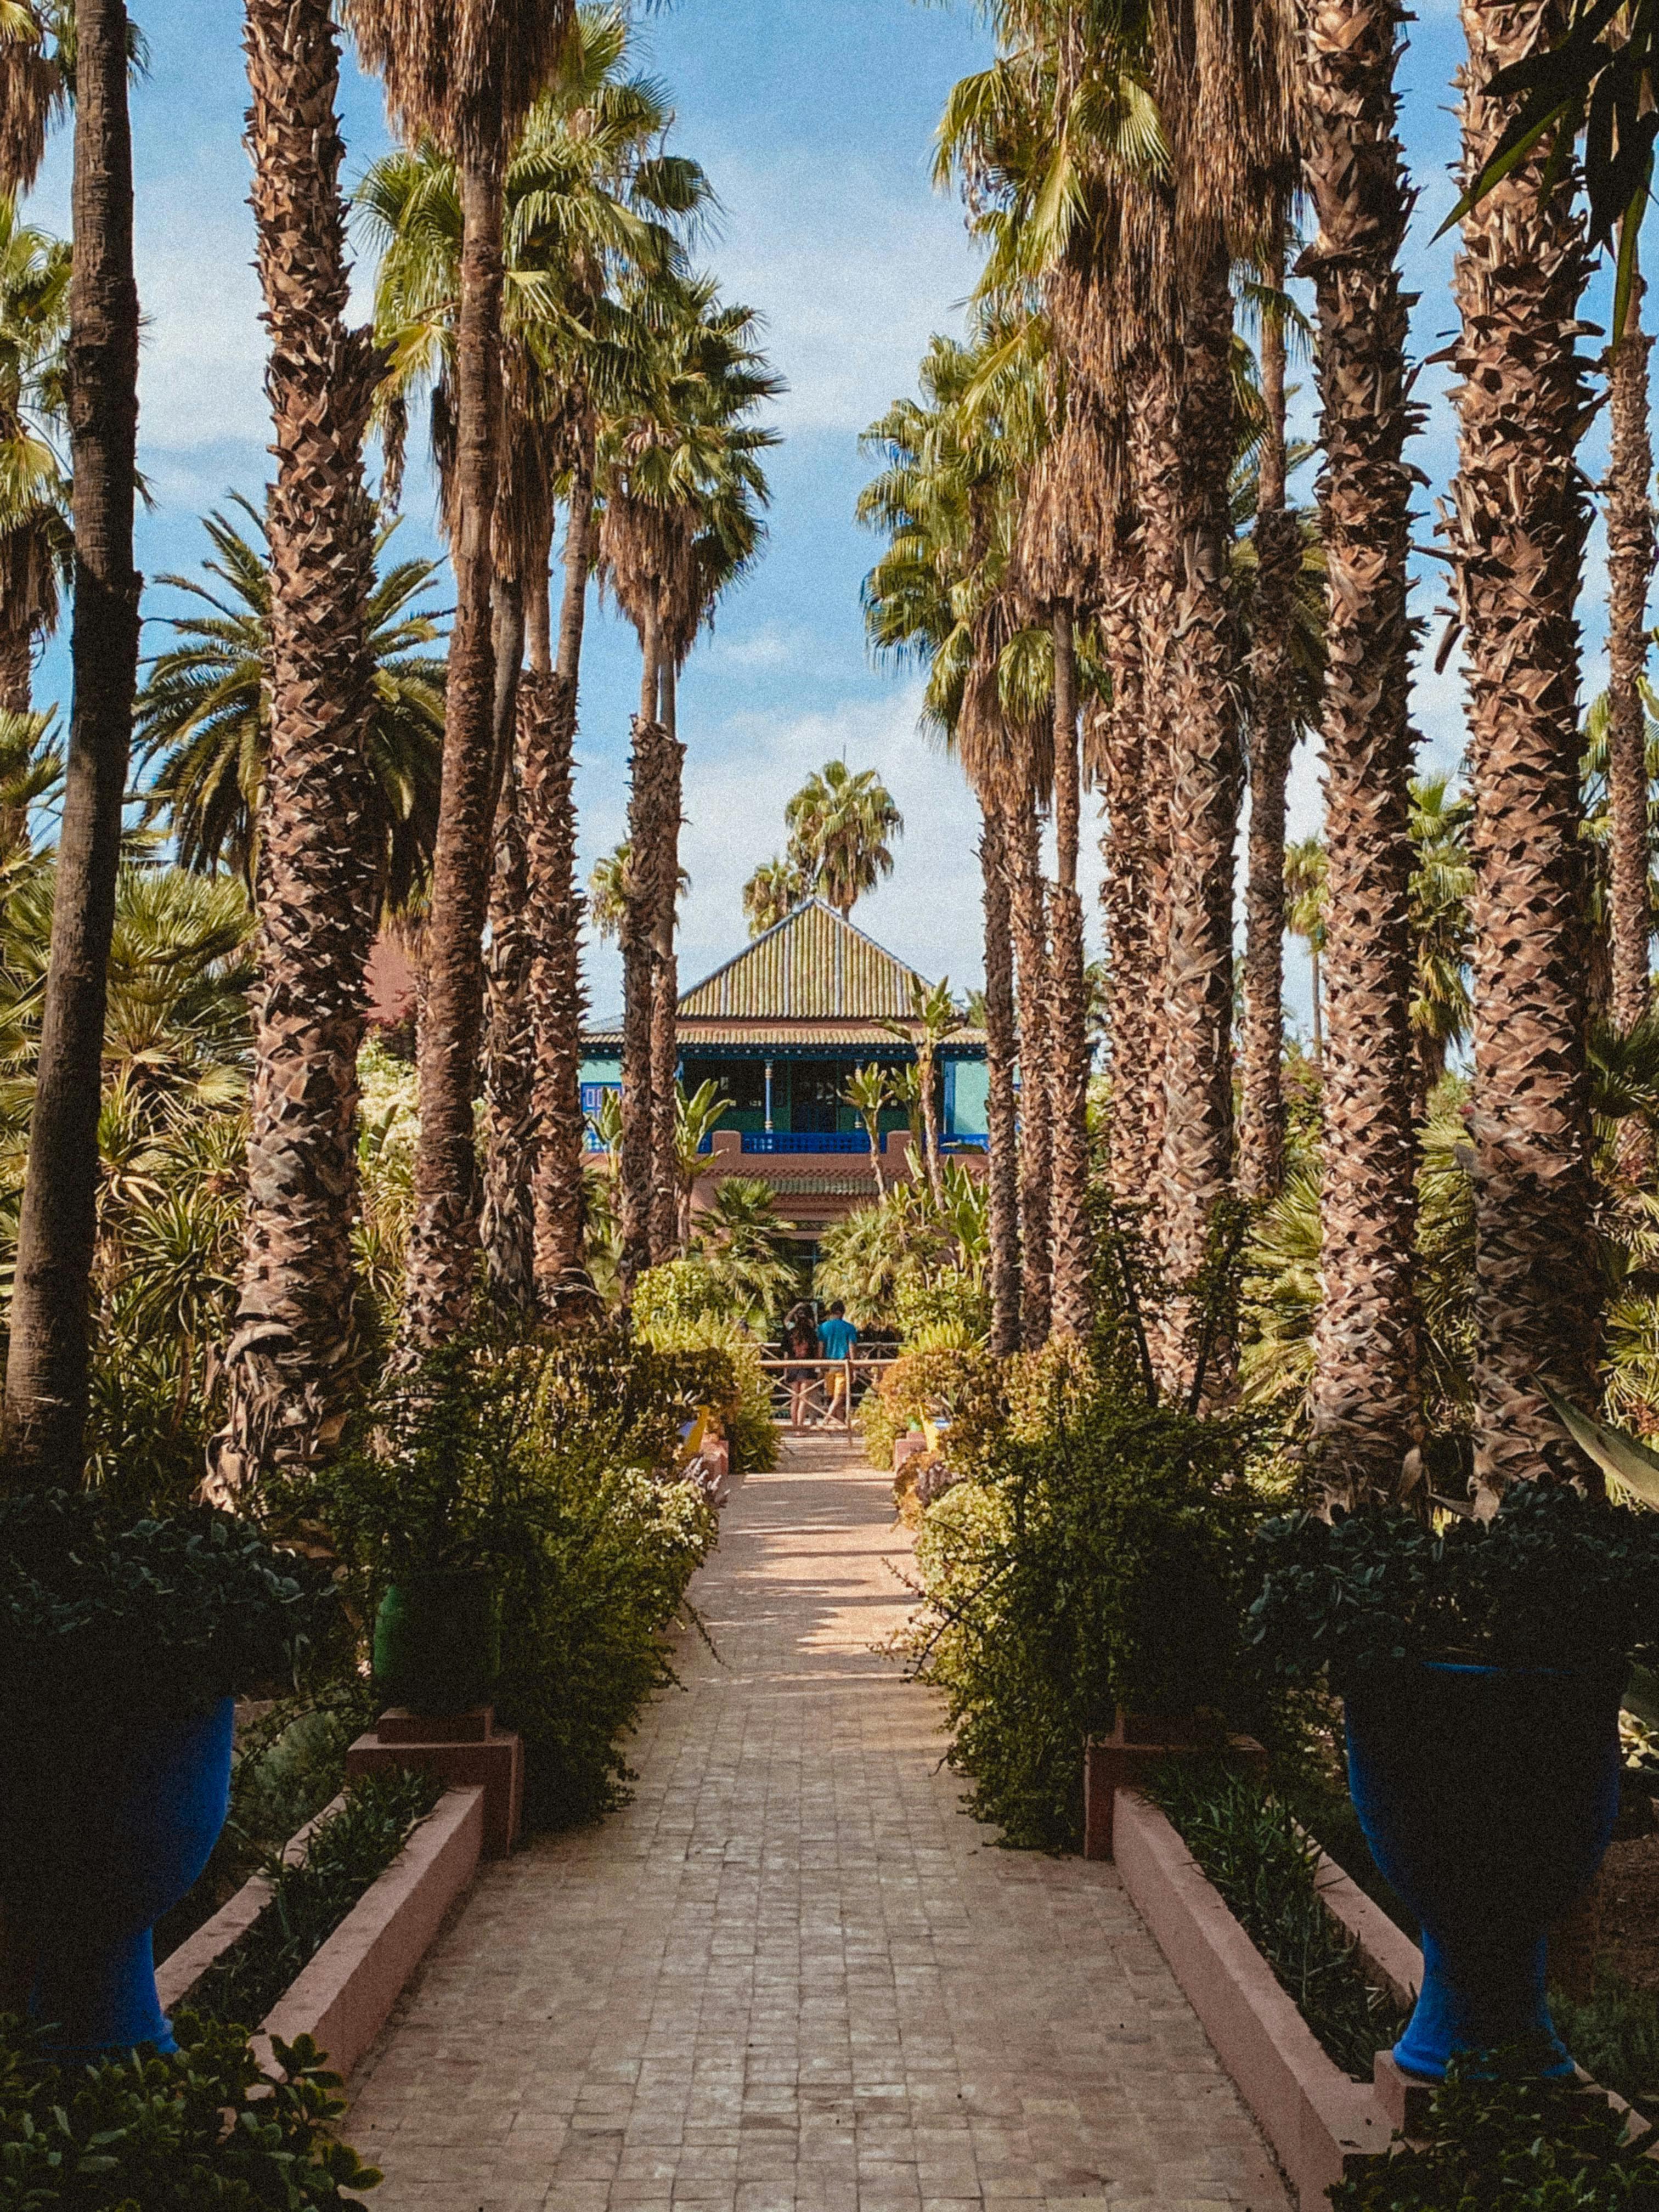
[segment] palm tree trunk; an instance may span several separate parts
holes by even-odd
[[[480,1231],[487,1279],[497,1303],[526,1315],[534,1310],[535,1048],[529,988],[532,947],[527,921],[528,863],[520,767],[515,759],[518,704],[526,625],[525,588],[520,577],[498,574],[495,587],[494,643],[495,670],[493,720],[497,786],[485,961],[485,1015],[483,1061],[485,1107],[485,1150]]]
[[[538,1300],[544,1310],[553,1310],[560,1289],[582,1265],[584,1125],[580,1105],[580,1030],[586,1004],[580,968],[581,900],[575,884],[577,825],[574,798],[574,748],[577,723],[581,650],[592,540],[593,470],[592,434],[587,433],[572,476],[556,674],[546,672],[545,620],[538,645],[534,599],[532,610],[532,670],[521,686],[520,737],[529,866],[528,904],[532,951],[530,986],[536,1053],[535,1101],[538,1136],[534,1187],[535,1266]]]
[[[1111,678],[1112,704],[1100,763],[1106,805],[1102,895],[1108,951],[1107,982],[1111,1093],[1109,1169],[1114,1200],[1125,1206],[1142,1205],[1152,1185],[1155,1157],[1149,1138],[1152,1042],[1157,1029],[1153,1001],[1160,971],[1152,964],[1147,730],[1140,629],[1139,563],[1131,570],[1120,557],[1109,573],[1098,619]]]
[[[1052,1258],[1051,1158],[1049,1116],[1049,1024],[1050,981],[1046,903],[1035,796],[1029,788],[1020,797],[1012,823],[1012,915],[1017,951],[1020,1119],[1019,1200],[1022,1261],[1022,1338],[1026,1349],[1038,1349],[1048,1340],[1051,1310]]]
[[[990,1270],[992,1298],[991,1351],[1000,1357],[1020,1349],[1020,1263],[1016,1098],[1013,1081],[1016,1052],[1010,871],[1004,799],[994,792],[982,800],[983,824],[980,849],[983,888],[986,1029],[988,1081],[988,1127]]]
[[[1071,610],[1061,607],[1054,615],[1054,810],[1058,876],[1052,899],[1051,1024],[1053,1330],[1063,1337],[1085,1335],[1091,1322],[1091,1242],[1088,1209],[1087,1101],[1089,1060],[1083,913],[1077,886],[1080,832],[1078,676]]]
[[[443,1342],[465,1326],[470,1311],[479,1235],[477,1163],[474,1127],[483,1014],[482,939],[486,915],[496,775],[491,538],[501,445],[500,330],[502,290],[502,191],[500,159],[469,158],[461,167],[463,240],[457,367],[456,522],[451,550],[458,599],[449,650],[441,809],[434,861],[428,996],[418,1053],[420,1128],[402,1333],[411,1347]]]
[[[662,848],[655,861],[659,904],[655,920],[652,987],[652,1088],[653,1136],[651,1244],[653,1266],[675,1258],[679,1249],[680,1187],[678,1121],[678,972],[676,950],[684,750],[677,738],[677,674],[672,653],[665,656],[661,674],[662,722],[667,740],[663,758]]]
[[[1654,465],[1649,427],[1648,366],[1651,343],[1642,325],[1643,284],[1636,273],[1622,336],[1613,351],[1609,371],[1611,451],[1605,494],[1610,585],[1608,774],[1610,821],[1610,890],[1613,1021],[1626,1033],[1649,1013],[1650,1004],[1650,846],[1645,706],[1641,687],[1647,660],[1646,605],[1655,564],[1654,512],[1648,493]],[[1644,1116],[1632,1114],[1620,1123],[1620,1170],[1634,1183],[1651,1175],[1654,1147]]]
[[[374,857],[366,834],[371,778],[366,743],[373,694],[364,609],[374,569],[374,511],[362,482],[362,444],[380,361],[368,332],[346,329],[349,295],[338,136],[318,122],[337,113],[340,56],[327,0],[246,0],[244,40],[252,99],[249,124],[277,476],[268,508],[272,644],[270,727],[261,821],[259,988],[256,1000],[245,1253],[238,1308],[228,1349],[228,1423],[216,1448],[213,1488],[228,1501],[271,1468],[302,1468],[334,1443],[346,1407],[356,1183],[357,1060],[364,1024],[364,973],[375,923]]]
[[[1227,586],[1230,520],[1227,484],[1232,450],[1231,305],[1226,252],[1219,247],[1195,278],[1185,327],[1181,421],[1182,515],[1175,635],[1168,690],[1170,790],[1169,928],[1164,986],[1166,1098],[1160,1168],[1163,1246],[1170,1278],[1176,1285],[1192,1280],[1201,1265],[1212,1210],[1231,1188],[1232,1137],[1231,1015],[1233,880],[1241,769],[1233,679],[1236,640]],[[1163,1381],[1172,1396],[1189,1388],[1192,1361],[1184,1302],[1176,1299],[1162,1355]]]
[[[1293,591],[1301,561],[1300,527],[1285,508],[1285,336],[1279,318],[1264,311],[1261,327],[1261,380],[1266,426],[1261,453],[1255,538],[1256,558],[1255,618],[1250,675],[1249,823],[1248,845],[1239,1164],[1241,1189],[1250,1200],[1271,1198],[1280,1188],[1284,1170],[1283,1012],[1284,869],[1286,787],[1295,738],[1291,640]],[[1268,272],[1275,289],[1282,290],[1285,275],[1282,242]]]
[[[73,1485],[80,1480],[89,1359],[89,1290],[99,1173],[98,1129],[106,981],[138,654],[140,582],[132,564],[139,309],[133,270],[131,147],[127,104],[128,20],[123,0],[78,0],[73,209],[75,263],[70,307],[70,428],[75,544],[73,696],[52,939],[10,1316],[6,1382],[7,1455],[14,1474]]]
[[[1316,283],[1324,469],[1320,486],[1328,574],[1323,721],[1328,866],[1323,1073],[1322,1299],[1315,1334],[1314,1438],[1330,1492],[1349,1501],[1395,1498],[1411,1486],[1422,1434],[1413,1269],[1417,1164],[1413,1113],[1416,1054],[1408,1017],[1415,963],[1409,922],[1411,731],[1408,718],[1410,632],[1407,611],[1411,477],[1401,456],[1413,422],[1407,372],[1407,309],[1398,267],[1411,202],[1395,124],[1398,11],[1390,0],[1342,0],[1311,19],[1307,169],[1320,228],[1304,265]]]
[[[1145,363],[1132,413],[1133,492],[1140,522],[1141,562],[1137,606],[1145,709],[1142,775],[1146,795],[1146,895],[1147,995],[1144,1142],[1148,1168],[1142,1191],[1155,1214],[1161,1202],[1159,1176],[1167,1106],[1167,1026],[1164,996],[1170,917],[1170,783],[1174,751],[1171,694],[1182,545],[1182,444],[1178,390],[1171,366],[1157,358]]]
[[[1321,956],[1316,945],[1310,943],[1310,975],[1311,1001],[1311,1057],[1315,1073],[1322,1085],[1324,1068],[1323,1016],[1323,986]]]
[[[1453,282],[1462,325],[1455,355],[1461,447],[1449,533],[1465,640],[1473,793],[1474,1085],[1470,1130],[1475,1152],[1477,1489],[1492,1498],[1514,1480],[1591,1473],[1565,1443],[1539,1383],[1593,1403],[1598,1291],[1594,1247],[1589,1107],[1585,1056],[1587,958],[1581,894],[1577,596],[1589,511],[1574,458],[1589,398],[1576,336],[1587,258],[1566,181],[1540,203],[1541,155],[1518,165],[1464,221]],[[1474,172],[1492,152],[1509,111],[1482,91],[1493,72],[1564,33],[1565,0],[1463,0],[1469,56],[1463,112],[1465,171]]]
[[[621,1241],[623,1279],[626,1291],[651,1263],[651,1222],[655,1138],[652,1050],[656,939],[660,908],[655,870],[661,854],[667,734],[659,720],[660,684],[659,650],[654,622],[649,622],[642,638],[643,672],[641,708],[633,726],[629,834],[631,854],[621,929],[624,1000],[622,1085]]]
[[[931,1043],[924,1043],[918,1052],[917,1069],[923,1128],[924,1163],[927,1182],[935,1207],[942,1211],[944,1201],[936,1059]]]
[[[0,608],[0,713],[27,714],[32,708],[32,636],[26,624],[7,619],[4,608]]]

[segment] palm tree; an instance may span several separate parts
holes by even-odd
[[[791,1259],[788,1231],[777,1213],[771,1186],[759,1178],[725,1176],[717,1183],[711,1200],[699,1218],[693,1251],[750,1326],[763,1328],[795,1290],[799,1279]]]
[[[35,641],[53,633],[58,619],[60,583],[66,580],[71,556],[67,484],[55,442],[62,427],[67,386],[64,343],[70,274],[69,246],[21,222],[14,199],[0,192],[0,711],[23,714],[30,708],[32,658]]]
[[[71,648],[74,684],[51,958],[45,988],[42,1043],[19,1231],[6,1374],[5,1407],[9,1454],[15,1471],[73,1485],[80,1476],[88,1374],[88,1286],[95,1230],[99,1067],[139,642],[139,584],[131,554],[137,459],[138,305],[132,258],[132,167],[127,96],[129,22],[123,0],[77,0],[73,230],[69,344],[76,383],[70,445],[74,495],[76,613]]]
[[[1286,845],[1285,860],[1285,927],[1308,944],[1311,992],[1311,1056],[1316,1074],[1322,1077],[1324,1065],[1322,960],[1328,939],[1327,859],[1322,840],[1315,836]]]
[[[1581,912],[1577,594],[1589,513],[1573,459],[1589,400],[1576,339],[1587,257],[1571,184],[1537,146],[1465,215],[1453,283],[1462,325],[1453,351],[1461,442],[1447,532],[1466,657],[1475,860],[1474,1174],[1478,1232],[1475,1484],[1490,1498],[1514,1479],[1593,1475],[1552,1416],[1542,1383],[1582,1403],[1592,1397],[1598,1291],[1594,1249],[1590,1110],[1585,1053],[1588,968]],[[1512,108],[1490,88],[1493,75],[1566,29],[1570,10],[1561,3],[1519,16],[1494,0],[1468,0],[1462,15],[1470,46],[1462,113],[1465,174],[1477,176],[1501,140]]]
[[[1326,610],[1327,674],[1322,732],[1326,771],[1326,902],[1343,924],[1328,936],[1322,1087],[1324,1134],[1322,1300],[1316,1340],[1314,1436],[1334,1487],[1350,1495],[1396,1495],[1413,1477],[1422,1424],[1417,1376],[1419,1322],[1413,1278],[1417,1161],[1413,1121],[1410,766],[1413,739],[1407,717],[1409,632],[1407,608],[1411,475],[1402,449],[1413,424],[1406,353],[1407,309],[1398,264],[1412,200],[1396,132],[1398,16],[1378,0],[1344,0],[1309,20],[1306,169],[1319,232],[1304,262],[1316,282],[1323,454],[1320,508],[1330,581]]]
[[[252,99],[249,125],[276,470],[265,526],[270,569],[265,613],[268,720],[260,768],[259,952],[244,1266],[228,1352],[228,1416],[215,1454],[212,1487],[224,1503],[276,1467],[304,1468],[336,1443],[348,1409],[356,1153],[357,1061],[364,1030],[364,970],[375,924],[376,864],[386,840],[374,813],[369,750],[375,699],[366,617],[374,568],[374,514],[363,484],[362,447],[380,364],[369,332],[348,329],[349,276],[336,128],[340,55],[328,0],[245,0],[245,46]]]
[[[38,5],[35,0],[0,0],[0,194],[21,193],[33,185],[44,155],[49,125],[66,103],[68,89],[61,55],[47,38],[61,26],[52,19],[63,13],[63,0],[55,7]]]
[[[1648,884],[1650,864],[1645,706],[1642,693],[1649,645],[1646,605],[1655,563],[1655,517],[1648,491],[1654,464],[1649,428],[1648,368],[1651,343],[1641,324],[1644,288],[1635,270],[1625,325],[1608,362],[1611,428],[1609,469],[1604,489],[1610,586],[1608,777],[1612,831],[1610,843],[1613,1021],[1628,1033],[1649,1013],[1650,1004],[1650,951],[1653,921]],[[1639,1180],[1645,1164],[1638,1117],[1630,1117],[1620,1152],[1632,1180]]]
[[[665,1261],[683,1255],[690,1241],[691,1200],[696,1182],[703,1170],[704,1146],[731,1108],[731,1099],[710,1079],[689,1096],[677,1081],[673,1092],[675,1137],[674,1167],[676,1207],[675,1235],[672,1246],[664,1255]]]
[[[451,536],[458,599],[450,647],[441,815],[434,861],[427,1009],[420,1039],[421,1123],[403,1329],[410,1346],[443,1341],[465,1323],[478,1237],[473,1102],[480,1055],[483,994],[482,950],[497,788],[496,663],[492,635],[493,529],[501,466],[503,179],[508,154],[522,122],[554,73],[574,9],[565,0],[437,0],[416,9],[404,0],[348,0],[347,15],[366,66],[384,79],[394,123],[408,136],[435,138],[458,162],[463,234],[455,341],[453,520]]]
[[[757,939],[787,918],[807,895],[807,884],[799,868],[790,859],[776,857],[757,868],[743,887],[743,906],[751,939]]]
[[[204,520],[216,556],[203,565],[222,589],[170,573],[156,579],[204,605],[210,612],[168,618],[181,643],[154,658],[137,702],[135,735],[140,761],[155,770],[146,793],[146,819],[165,818],[181,866],[204,872],[230,866],[252,890],[258,878],[262,809],[270,739],[273,575],[266,520],[240,494],[233,497],[252,535],[217,511]],[[437,563],[416,557],[383,568],[373,579],[362,610],[372,685],[365,741],[370,769],[367,833],[374,859],[375,910],[402,911],[428,873],[435,830],[442,738],[444,662],[418,649],[442,637],[433,614],[420,604],[438,575]],[[378,557],[392,534],[383,528],[374,544]]]
[[[883,1165],[880,1113],[894,1101],[889,1071],[872,1062],[856,1069],[840,1095],[843,1102],[860,1115],[866,1132],[878,1203],[885,1199],[886,1188]]]
[[[937,1060],[943,1043],[963,1025],[963,1016],[951,996],[948,977],[930,987],[919,976],[912,976],[909,986],[910,1009],[907,1020],[883,1024],[894,1036],[911,1045],[915,1054],[915,1086],[922,1119],[924,1160],[927,1184],[936,1206],[943,1206],[942,1157]]]
[[[852,772],[844,761],[830,761],[793,795],[785,809],[789,834],[789,857],[804,880],[847,920],[859,897],[891,874],[895,863],[889,841],[903,834],[902,816],[874,769]]]

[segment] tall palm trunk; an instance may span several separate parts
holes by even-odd
[[[485,960],[486,1013],[483,1055],[487,1127],[480,1237],[491,1294],[502,1304],[528,1314],[535,1304],[533,1184],[538,1142],[534,1102],[536,1060],[530,981],[533,948],[528,908],[529,864],[521,762],[509,757],[498,802],[489,910],[489,946]],[[523,718],[523,678],[512,686],[515,715]]]
[[[420,1123],[402,1334],[411,1346],[442,1342],[465,1326],[470,1310],[479,1237],[477,1164],[473,1113],[479,1070],[483,1004],[483,939],[490,869],[496,776],[495,719],[495,662],[492,635],[492,526],[500,465],[501,392],[500,339],[502,289],[502,179],[498,156],[465,159],[461,167],[463,238],[457,361],[456,522],[452,548],[458,599],[449,652],[441,807],[434,860],[427,1000],[418,1051]]]
[[[661,679],[662,720],[667,740],[663,758],[662,846],[654,863],[659,900],[653,929],[651,1040],[653,1143],[650,1240],[653,1265],[664,1264],[676,1257],[680,1245],[681,1180],[678,1160],[678,970],[676,948],[684,753],[677,736],[677,673],[672,652],[664,658]]]
[[[1170,793],[1169,925],[1164,982],[1166,1101],[1160,1167],[1163,1245],[1171,1279],[1178,1285],[1198,1273],[1214,1207],[1231,1188],[1232,1134],[1231,1012],[1233,878],[1241,765],[1234,691],[1235,633],[1227,586],[1230,520],[1227,489],[1232,448],[1231,305],[1226,252],[1218,246],[1194,279],[1185,324],[1181,415],[1182,502],[1179,583],[1168,688]],[[1184,1392],[1191,1383],[1187,1311],[1178,1299],[1161,1358],[1166,1387]]]
[[[74,1485],[81,1473],[89,1353],[89,1280],[95,1231],[100,1078],[106,983],[138,652],[140,582],[132,563],[139,311],[132,257],[132,168],[127,100],[128,19],[123,0],[78,0],[73,209],[75,259],[70,307],[70,430],[75,540],[73,696],[50,955],[10,1316],[6,1382],[7,1454],[14,1470]]]
[[[581,902],[575,880],[577,830],[574,796],[574,763],[582,639],[592,551],[592,453],[591,437],[586,441],[571,479],[556,674],[548,675],[532,623],[532,672],[525,678],[520,726],[529,866],[528,905],[532,956],[530,985],[536,1050],[535,1100],[538,1139],[535,1177],[535,1270],[538,1303],[548,1310],[582,1261],[584,1125],[580,1105],[580,1030],[585,1005],[580,964]]]
[[[1070,610],[1061,606],[1054,614],[1054,813],[1058,876],[1052,897],[1051,1054],[1052,1146],[1053,1330],[1061,1336],[1081,1336],[1090,1326],[1091,1256],[1088,1200],[1087,1095],[1089,1074],[1086,981],[1082,907],[1077,887],[1080,830],[1080,780],[1078,681],[1073,625]]]
[[[1283,963],[1286,787],[1295,738],[1291,638],[1294,587],[1301,561],[1300,528],[1285,507],[1285,351],[1283,323],[1276,313],[1264,310],[1261,325],[1261,377],[1265,428],[1261,447],[1255,537],[1256,567],[1255,628],[1250,672],[1249,821],[1248,845],[1239,1167],[1241,1191],[1250,1199],[1271,1198],[1282,1185],[1285,1150]],[[1285,272],[1282,243],[1268,272],[1275,289],[1282,289]]]
[[[1409,924],[1411,734],[1407,708],[1410,635],[1407,611],[1411,481],[1402,452],[1413,423],[1407,373],[1407,307],[1398,260],[1411,205],[1395,123],[1398,10],[1390,0],[1339,0],[1311,18],[1307,171],[1320,228],[1304,264],[1316,283],[1324,468],[1320,489],[1328,575],[1323,718],[1329,930],[1324,963],[1322,1297],[1315,1337],[1314,1432],[1328,1486],[1350,1498],[1395,1496],[1421,1435],[1413,1262],[1416,1213],[1413,1036],[1407,1018],[1415,964]]]
[[[1132,414],[1133,489],[1140,524],[1141,558],[1137,606],[1145,708],[1142,775],[1146,797],[1146,891],[1147,995],[1144,1142],[1148,1167],[1144,1189],[1155,1213],[1161,1210],[1160,1167],[1167,1106],[1167,1028],[1164,998],[1170,915],[1170,775],[1174,755],[1171,696],[1182,544],[1182,441],[1177,385],[1169,362],[1154,358],[1144,365]]]
[[[1016,1056],[1011,889],[1006,800],[994,790],[982,798],[983,823],[980,848],[983,890],[988,1097],[988,1205],[992,1314],[990,1346],[994,1353],[1006,1357],[1020,1349],[1020,1260],[1016,1098],[1013,1081]]]
[[[1611,451],[1605,494],[1610,583],[1608,777],[1611,821],[1611,902],[1613,1020],[1626,1032],[1648,1014],[1650,1004],[1650,834],[1644,701],[1640,690],[1649,653],[1645,610],[1655,564],[1654,513],[1648,492],[1654,466],[1649,426],[1648,367],[1651,343],[1642,325],[1643,284],[1635,276],[1624,330],[1613,352],[1609,369]],[[1639,1115],[1630,1115],[1621,1129],[1621,1164],[1635,1180],[1651,1170],[1651,1146]]]
[[[1049,1012],[1051,991],[1046,897],[1035,795],[1028,789],[1019,799],[1012,824],[1012,916],[1017,952],[1020,1126],[1019,1197],[1022,1261],[1022,1338],[1026,1349],[1037,1349],[1048,1340],[1051,1319],[1052,1249]]]
[[[367,734],[373,696],[365,611],[374,563],[374,510],[364,489],[361,448],[379,362],[368,333],[346,329],[349,295],[336,116],[340,60],[328,0],[246,0],[245,43],[252,101],[249,120],[277,473],[267,513],[270,586],[271,714],[261,825],[258,896],[260,927],[244,1265],[228,1352],[229,1420],[216,1451],[214,1486],[232,1497],[267,1467],[303,1466],[333,1443],[346,1409],[348,1321],[352,1297],[358,1057],[364,1023],[364,973],[374,924]]]
[[[1587,258],[1566,184],[1540,203],[1540,161],[1522,162],[1465,220],[1453,282],[1462,326],[1455,355],[1461,436],[1449,535],[1465,637],[1473,791],[1474,1096],[1469,1125],[1475,1154],[1477,1486],[1490,1498],[1515,1479],[1582,1472],[1539,1388],[1541,1380],[1583,1403],[1592,1400],[1597,1306],[1585,1027],[1587,958],[1581,898],[1577,595],[1589,510],[1574,455],[1589,398],[1576,325]],[[1566,27],[1564,0],[1463,0],[1470,58],[1463,112],[1465,171],[1474,173],[1491,154],[1508,111],[1482,91],[1495,70],[1554,40]]]
[[[653,1079],[653,984],[660,908],[657,868],[663,848],[662,824],[669,774],[665,751],[671,741],[658,716],[660,711],[660,653],[655,623],[649,620],[642,635],[643,676],[641,708],[633,725],[629,835],[630,856],[621,929],[624,1000],[622,1079],[621,1234],[623,1279],[627,1290],[652,1262],[651,1222],[655,1145],[654,1087]]]
[[[1147,758],[1148,732],[1139,608],[1140,586],[1138,561],[1132,569],[1120,557],[1109,571],[1098,620],[1112,686],[1112,704],[1100,755],[1107,823],[1102,842],[1105,868],[1102,887],[1107,945],[1108,1025],[1111,1065],[1109,1174],[1114,1200],[1124,1206],[1142,1204],[1152,1185],[1155,1155],[1150,1142],[1150,1059],[1157,1026],[1152,1000],[1159,971],[1152,966]]]
[[[9,619],[4,607],[0,607],[0,713],[27,714],[32,708],[32,637],[27,624]]]

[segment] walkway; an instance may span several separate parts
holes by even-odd
[[[349,2138],[387,2173],[374,2212],[1025,2212],[1102,2202],[1121,2212],[1179,2212],[1224,2204],[1285,2212],[1283,2187],[1178,1989],[1109,1868],[997,1850],[959,1809],[960,1780],[942,1771],[936,1704],[869,1648],[904,1618],[903,1536],[893,1525],[887,1484],[837,1440],[793,1445],[781,1471],[738,1486],[720,1546],[693,1589],[724,1664],[692,1640],[683,1648],[686,1691],[658,1699],[636,1743],[636,1800],[596,1830],[539,1843],[487,1874],[359,2084]]]

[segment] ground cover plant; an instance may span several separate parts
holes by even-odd
[[[332,2133],[346,2106],[338,2080],[309,2037],[274,2046],[281,2078],[266,2075],[240,2028],[199,2021],[182,2012],[174,2022],[181,2048],[166,2057],[148,2050],[64,2069],[52,2062],[27,2024],[0,2017],[0,2205],[12,2212],[323,2212],[378,2185],[381,2176]]]
[[[1328,1912],[1316,1886],[1320,1845],[1261,1780],[1207,1763],[1170,1763],[1147,1779],[1146,1790],[1174,1825],[1200,1867],[1263,1956],[1331,2059],[1357,2081],[1371,2079],[1375,2054],[1397,2039],[1407,2017],[1389,1993],[1369,1979],[1354,1943]]]
[[[442,1793],[441,1785],[424,1773],[392,1771],[355,1778],[347,1786],[344,1802],[311,1833],[301,1863],[289,1866],[277,1853],[264,1864],[273,1891],[255,1923],[191,1987],[187,2008],[198,2021],[241,2024],[245,2030],[256,2027],[366,1893],[400,1854],[419,1822],[432,1811]]]

